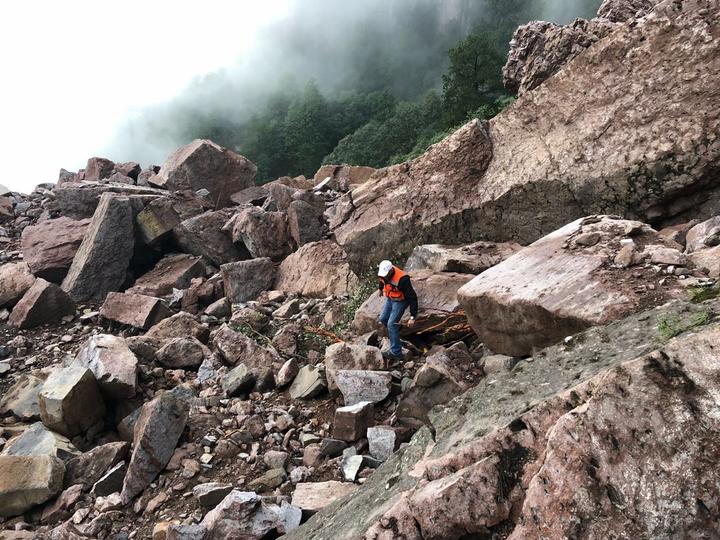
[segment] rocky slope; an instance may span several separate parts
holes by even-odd
[[[597,19],[560,28],[542,22],[518,31],[507,67],[508,84],[521,88],[520,100],[488,125],[471,122],[412,162],[376,171],[365,167],[323,166],[313,178],[284,178],[256,187],[254,163],[210,141],[196,140],[173,153],[163,165],[146,168],[95,157],[79,172],[62,171],[56,184],[41,184],[29,195],[0,190],[0,539],[292,539],[629,538],[710,538],[718,536],[718,378],[720,341],[720,210],[717,203],[718,8],[709,0],[664,1],[606,0]],[[382,302],[369,271],[377,259],[390,257],[408,269],[419,294],[422,313],[414,327],[402,326],[403,359],[388,361],[376,318]]]

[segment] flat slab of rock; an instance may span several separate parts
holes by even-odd
[[[125,505],[146,488],[166,466],[175,450],[178,441],[184,430],[187,420],[187,412],[186,405],[179,399],[169,392],[165,392],[143,406],[134,428],[134,446],[132,455],[124,482],[121,497]]]
[[[54,189],[55,199],[54,203],[61,215],[77,220],[92,217],[99,204],[102,195],[106,193],[129,197],[144,203],[163,197],[167,197],[168,192],[148,187],[117,183],[103,183],[82,181],[80,182],[66,182]]]
[[[57,285],[38,277],[15,306],[8,320],[9,325],[24,329],[36,327],[45,324],[57,323],[65,316],[75,315],[75,304],[68,294]]]
[[[0,416],[5,416],[12,414],[17,417],[22,421],[40,420],[39,393],[45,381],[46,380],[33,374],[24,374],[19,377],[13,385],[4,394],[0,399]]]
[[[185,289],[189,287],[193,278],[205,276],[205,266],[200,257],[184,254],[165,256],[157,263],[153,269],[139,277],[127,292],[155,297],[160,297],[172,294],[173,289]]]
[[[46,380],[39,394],[39,403],[42,423],[49,428],[68,437],[73,437],[84,433],[104,418],[105,406],[97,383],[92,371],[79,365],[74,365],[53,372]]]
[[[21,515],[26,511],[48,500],[60,492],[63,487],[63,476],[65,468],[61,460],[51,456],[0,456],[0,517],[9,517]]]
[[[2,452],[2,455],[34,456],[45,455],[56,457],[64,461],[68,460],[81,453],[71,442],[69,439],[61,435],[50,430],[40,422],[36,422],[25,430],[22,434],[10,440]]]
[[[357,490],[358,486],[352,483],[335,481],[328,481],[324,482],[303,482],[296,484],[292,499],[292,504],[301,508],[304,513],[312,514],[321,510],[332,503],[336,500],[351,494]]]
[[[122,400],[132,398],[137,393],[137,379],[138,361],[136,356],[129,348],[123,338],[107,334],[98,334],[89,338],[81,347],[75,359],[74,363],[91,370],[99,385],[101,391],[109,400]]]
[[[346,405],[353,405],[365,401],[369,401],[377,404],[387,398],[390,393],[391,388],[392,376],[390,372],[384,371],[354,370],[339,370],[335,375],[335,383],[343,396]]]
[[[177,191],[207,189],[214,204],[219,208],[229,205],[231,195],[254,185],[257,168],[250,160],[209,140],[196,139],[172,153],[163,164],[158,174],[167,189]]]
[[[667,252],[682,255],[651,228],[635,222],[602,216],[577,220],[541,239],[475,278],[458,290],[458,297],[473,328],[492,351],[510,356],[523,356],[538,348],[544,347],[593,325],[606,324],[648,306],[663,303],[674,294],[672,282],[654,291],[639,293],[625,277],[635,270],[605,268],[614,262],[621,248],[620,241],[632,230],[632,242],[648,246],[647,254],[651,256]]]
[[[327,232],[327,226],[324,220],[324,206],[315,205],[302,200],[294,200],[289,206],[287,210],[287,216],[290,233],[296,245],[301,246],[311,242],[321,241]]]
[[[276,268],[270,258],[258,258],[249,260],[230,263],[222,265],[221,269],[226,297],[232,304],[244,303],[256,299],[263,292],[272,288],[276,277]]]
[[[349,344],[345,343],[336,343],[327,347],[325,351],[325,366],[329,390],[333,391],[337,390],[337,385],[335,380],[337,372],[341,370],[372,370],[377,371],[385,369],[385,361],[379,348],[370,346]]]
[[[108,292],[119,291],[126,279],[127,272],[134,249],[134,213],[132,204],[129,198],[111,194],[103,194],[88,229],[61,287],[77,302],[103,301]]]
[[[404,267],[405,272],[412,272],[425,269],[437,272],[449,272],[469,274],[478,274],[506,259],[523,247],[511,242],[501,243],[485,242],[481,241],[463,246],[452,246],[437,244],[429,244],[418,246],[413,250]]]
[[[317,242],[307,243],[289,256],[282,262],[279,268],[274,289],[299,294],[309,297],[315,297],[340,296],[348,294],[356,288],[359,282],[357,276],[351,271],[345,252],[334,242],[328,240]]]
[[[292,399],[310,399],[319,395],[327,388],[327,384],[324,373],[314,366],[308,365],[301,368],[293,381],[289,389],[289,394]]]
[[[192,337],[174,338],[167,341],[156,353],[157,360],[164,366],[170,368],[180,368],[180,369],[197,367],[201,365],[205,359],[211,356],[209,349],[198,340]]]
[[[142,329],[147,329],[153,326],[163,319],[168,317],[172,314],[165,304],[158,298],[141,294],[111,292],[107,296],[100,310],[100,315],[106,319]]]
[[[216,266],[236,261],[251,258],[244,247],[239,247],[234,244],[229,233],[223,231],[223,227],[231,216],[227,211],[220,210],[202,214],[185,220],[175,228],[174,235],[177,242],[184,252],[203,257]]]
[[[239,363],[223,377],[221,384],[228,397],[233,397],[250,392],[255,385],[256,377],[243,363]]]
[[[7,263],[0,265],[0,308],[14,306],[34,283],[35,278],[29,269],[27,263],[23,262],[17,263]]]
[[[22,233],[21,244],[24,260],[34,275],[55,283],[61,283],[72,263],[75,255],[79,248],[90,223],[90,219],[74,220],[64,216],[56,219],[46,220],[25,228]]]

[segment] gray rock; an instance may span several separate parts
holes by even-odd
[[[428,244],[415,247],[403,268],[407,272],[412,272],[424,269],[428,269],[438,272],[452,272],[470,274],[478,274],[503,261],[521,248],[520,244],[510,243],[497,243],[481,241],[462,246],[452,246],[437,244]]]
[[[64,465],[60,459],[50,456],[4,456],[0,457],[0,517],[10,517],[20,515],[37,505],[45,502],[60,492],[63,486]]]
[[[178,244],[185,252],[203,257],[213,264],[217,266],[236,261],[251,257],[244,247],[240,248],[234,244],[229,234],[222,230],[230,215],[225,211],[220,210],[202,214],[182,221],[174,230],[174,235]]]
[[[340,456],[347,447],[347,443],[338,439],[328,438],[323,438],[320,444],[320,449],[321,455],[331,458],[335,457]]]
[[[66,461],[81,453],[73,444],[69,439],[48,429],[40,422],[36,422],[25,430],[22,434],[10,440],[5,447],[1,454],[6,455],[29,456],[48,455]]]
[[[341,470],[344,480],[351,482],[355,482],[364,462],[364,458],[360,455],[345,455],[342,460],[341,465]]]
[[[376,403],[380,402],[387,398],[390,393],[392,380],[392,376],[389,372],[383,371],[353,370],[339,370],[336,374],[335,379],[336,385],[344,397],[345,405],[353,405],[365,401]]]
[[[226,296],[230,303],[237,304],[254,300],[264,291],[271,289],[275,280],[276,270],[274,265],[269,258],[261,258],[242,261],[221,265],[221,269]]]
[[[192,494],[203,508],[210,509],[216,506],[232,491],[233,487],[231,484],[226,484],[215,482],[197,484],[192,490]]]
[[[31,328],[45,324],[51,324],[59,322],[63,317],[75,314],[75,305],[71,298],[56,284],[38,278],[14,307],[8,321],[9,325],[24,329]]]
[[[248,488],[258,492],[264,492],[272,490],[281,486],[285,482],[287,481],[287,475],[284,468],[269,469],[264,474],[248,483]]]
[[[123,461],[127,455],[129,450],[129,444],[126,442],[113,442],[98,446],[70,460],[66,464],[66,471],[64,481],[65,488],[75,484],[82,484],[84,489],[88,490],[105,475],[108,470]]]
[[[300,369],[289,390],[290,397],[293,399],[310,399],[317,396],[327,388],[327,385],[324,374],[315,366],[307,365]]]
[[[207,530],[201,524],[170,524],[166,531],[165,540],[206,540]]]
[[[45,381],[42,379],[32,374],[25,374],[19,376],[14,385],[8,389],[0,399],[0,416],[14,415],[23,421],[40,420],[39,393]]]
[[[249,370],[244,364],[239,363],[223,377],[222,382],[223,389],[229,397],[237,396],[251,391],[255,384],[256,379],[256,375]]]
[[[100,315],[106,319],[146,330],[172,314],[164,303],[157,298],[140,294],[111,292],[107,296],[100,310]]]
[[[491,355],[483,359],[483,370],[486,375],[494,374],[512,370],[517,363],[521,359],[503,355]]]
[[[211,353],[200,341],[195,338],[175,338],[168,341],[156,353],[157,360],[164,366],[170,368],[180,368],[197,367],[201,365],[206,357],[209,357]]]
[[[107,334],[98,334],[89,338],[80,349],[75,359],[75,363],[91,370],[97,381],[103,394],[111,400],[121,400],[133,397],[137,391],[137,375],[138,363],[137,358],[127,345],[123,338]]]
[[[386,461],[392,455],[396,448],[398,439],[396,431],[392,428],[388,426],[378,426],[368,428],[367,433],[370,454],[376,459],[380,461]]]
[[[353,442],[365,436],[368,428],[374,424],[374,408],[372,402],[361,402],[356,404],[343,407],[336,409],[333,425],[333,437],[348,442]]]

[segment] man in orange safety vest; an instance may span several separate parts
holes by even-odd
[[[406,309],[410,307],[410,318],[407,326],[413,326],[418,312],[418,301],[416,293],[411,283],[410,276],[387,260],[383,260],[378,267],[379,287],[379,293],[387,298],[380,317],[380,322],[387,328],[391,346],[389,353],[382,353],[388,359],[400,359],[402,355],[402,345],[400,339],[400,321]]]

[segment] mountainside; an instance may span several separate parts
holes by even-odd
[[[175,150],[159,167],[92,157],[80,172],[61,171],[57,184],[40,184],[29,196],[0,189],[0,540],[47,539],[259,540],[273,538],[326,540],[603,538],[634,539],[714,538],[720,536],[720,398],[720,89],[720,6],[716,0],[604,0],[596,18],[560,24],[536,21],[517,28],[504,69],[504,81],[519,99],[492,120],[473,119],[414,159],[388,167],[324,164],[312,178],[286,176],[258,185],[258,164],[213,140],[197,139]],[[401,320],[402,358],[388,356],[390,344],[378,319],[384,300],[377,292],[376,264],[387,257],[409,273],[421,307],[416,321]],[[469,2],[443,3],[444,17],[453,22],[472,6]]]

